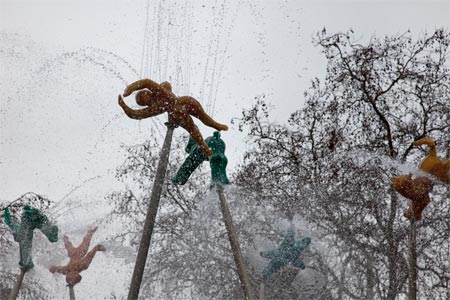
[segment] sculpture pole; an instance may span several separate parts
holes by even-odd
[[[408,282],[408,300],[416,300],[417,296],[417,263],[416,240],[416,236],[415,219],[411,218],[410,222],[409,245],[409,256],[408,261],[409,259]]]
[[[23,281],[26,271],[24,268],[20,268],[20,273],[14,286],[9,296],[8,300],[15,300],[17,297]]]
[[[422,216],[422,211],[430,202],[429,194],[433,188],[433,183],[429,178],[423,177],[412,179],[410,175],[391,178],[394,189],[406,198],[411,200],[411,204],[407,211],[403,215],[410,220],[410,227],[408,247],[408,300],[416,300],[417,296],[417,257],[415,220],[420,221]],[[435,141],[430,138],[425,137],[413,142],[413,145],[419,147],[425,144],[429,150],[428,155],[422,161],[419,166],[420,170],[429,174],[443,183],[450,183],[450,159],[441,160],[437,154]]]
[[[138,298],[139,292],[144,271],[155,221],[160,199],[162,188],[166,173],[170,151],[173,132],[176,127],[173,123],[166,122],[167,130],[163,146],[161,151],[152,191],[149,205],[140,243],[132,278],[128,296],[128,300],[134,300]]]
[[[69,292],[70,300],[75,300],[74,285],[69,284],[68,286],[69,288]]]
[[[225,155],[225,150],[226,146],[224,141],[220,137],[220,131],[215,131],[213,135],[205,140],[206,144],[211,150],[213,154],[209,157],[209,161],[211,169],[211,188],[215,185],[219,197],[221,210],[234,258],[242,288],[243,288],[245,299],[250,300],[254,299],[250,283],[242,256],[237,236],[223,190],[223,185],[230,183],[226,174],[226,168],[228,160]],[[176,175],[172,180],[175,184],[182,185],[186,183],[193,171],[204,161],[208,158],[203,152],[200,146],[191,138],[185,150],[189,155],[178,171]]]
[[[265,300],[265,287],[264,282],[262,282],[260,283],[259,294],[259,300]]]
[[[219,184],[217,184],[217,192],[219,196],[221,209],[223,216],[230,243],[232,250],[240,281],[244,291],[245,299],[250,300],[254,299],[250,283],[241,252],[240,247],[235,229],[233,223],[231,214],[227,204],[225,196],[223,191],[223,187]]]

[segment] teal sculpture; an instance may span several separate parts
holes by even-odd
[[[207,158],[203,151],[195,141],[193,138],[189,137],[188,145],[185,148],[185,152],[189,154],[188,156],[180,167],[175,176],[172,180],[175,184],[183,185],[187,182],[191,175]],[[205,142],[208,142],[209,136]]]
[[[47,217],[38,210],[27,205],[23,206],[23,212],[20,224],[11,219],[10,212],[8,208],[5,209],[5,222],[12,231],[13,233],[14,240],[19,243],[20,251],[20,258],[19,265],[25,272],[35,267],[32,261],[31,253],[33,236],[34,229],[38,229],[47,237],[50,242],[58,242],[58,226],[51,224]]]
[[[226,146],[224,141],[220,137],[220,131],[215,131],[212,136],[208,137],[205,141],[209,148],[212,150],[213,154],[209,159],[211,169],[212,185],[219,184],[224,185],[229,183],[226,173],[226,168],[228,161],[227,157],[225,155],[225,150]],[[208,159],[198,144],[191,138],[190,138],[184,152],[190,153],[183,163],[172,180],[175,184],[184,185],[192,174],[198,167],[201,164]]]
[[[305,269],[305,265],[299,256],[308,246],[311,242],[311,237],[306,237],[300,240],[295,241],[294,232],[291,228],[289,228],[285,238],[277,249],[269,251],[260,252],[260,255],[266,258],[270,259],[269,264],[264,268],[263,273],[263,277],[265,281],[267,279],[277,272],[283,267],[290,263],[293,266],[301,269]]]
[[[214,131],[213,136],[208,138],[209,140],[207,143],[209,148],[213,151],[213,155],[210,158],[210,162],[212,181],[212,185],[219,184],[224,185],[229,183],[226,173],[226,168],[228,161],[227,157],[225,155],[225,150],[226,146],[224,141],[220,137],[220,131]]]
[[[210,188],[216,187],[219,198],[220,206],[231,247],[237,271],[243,290],[245,299],[248,300],[254,299],[252,290],[244,262],[241,252],[240,247],[230,211],[228,207],[223,189],[223,185],[230,183],[226,174],[226,168],[228,161],[225,155],[225,150],[226,146],[224,141],[220,137],[220,131],[215,131],[212,136],[205,139],[206,144],[213,154],[209,156],[212,180]],[[209,158],[203,152],[198,145],[191,137],[184,151],[190,154],[188,156],[172,179],[173,183],[181,185],[185,184],[191,175],[198,167],[202,163]]]

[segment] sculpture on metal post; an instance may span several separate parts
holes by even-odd
[[[180,167],[175,176],[172,180],[175,184],[183,185],[187,182],[191,175],[204,161],[208,159],[206,155],[195,140],[191,137],[189,137],[188,143],[185,148],[185,152],[189,154],[188,156]],[[205,142],[208,143],[208,137]]]
[[[394,189],[406,198],[411,200],[409,208],[404,212],[404,216],[408,219],[412,219],[413,218],[418,221],[422,219],[422,212],[425,208],[431,201],[429,195],[433,188],[433,183],[429,178],[423,177],[419,177],[414,179],[409,175],[405,175],[403,176],[395,177],[391,179]]]
[[[241,252],[237,235],[223,189],[223,185],[230,184],[226,174],[226,168],[228,161],[225,155],[226,144],[220,137],[220,132],[216,131],[209,137],[205,141],[206,145],[211,149],[212,155],[206,156],[201,145],[191,137],[185,150],[189,155],[183,163],[172,180],[176,184],[184,185],[191,175],[201,163],[208,159],[211,167],[211,188],[215,186],[219,197],[220,205],[224,221],[237,270],[238,275],[243,289],[245,299],[249,300],[254,299],[252,289]]]
[[[85,270],[87,270],[95,255],[97,251],[106,251],[105,247],[99,244],[92,249],[88,253],[89,245],[93,235],[97,229],[97,227],[93,228],[88,230],[87,234],[84,237],[80,245],[75,248],[70,241],[67,235],[64,235],[64,243],[69,259],[69,263],[64,266],[51,266],[48,270],[52,273],[58,273],[62,274],[66,276],[66,281],[69,286],[73,286],[81,281],[82,277],[79,273]]]
[[[225,155],[225,150],[226,146],[224,142],[220,137],[220,132],[214,132],[212,137],[210,137],[208,141],[208,145],[211,149],[213,151],[213,155],[209,159],[211,169],[211,173],[212,181],[211,186],[218,185],[225,185],[230,183],[227,177],[226,172],[226,168],[228,161],[227,157]]]
[[[407,211],[404,212],[404,216],[409,219],[421,220],[422,216],[422,212],[430,202],[429,194],[433,188],[433,181],[429,178],[422,176],[413,179],[411,175],[402,176],[391,178],[394,189],[407,199],[411,200],[411,204]],[[441,182],[449,184],[450,182],[450,159],[444,160],[440,160],[437,155],[435,143],[431,138],[423,138],[412,143],[415,146],[427,145],[429,148],[429,154],[421,163],[419,167],[422,171],[427,173]]]
[[[207,156],[213,155],[211,151],[207,146],[198,128],[194,123],[191,116],[198,118],[206,125],[220,131],[224,131],[229,130],[227,126],[216,122],[204,111],[201,105],[195,98],[188,96],[184,96],[178,97],[173,94],[171,84],[167,82],[159,84],[149,79],[143,79],[130,84],[125,90],[123,96],[126,97],[135,91],[140,90],[135,97],[137,105],[146,106],[144,109],[134,110],[128,107],[124,102],[121,95],[119,95],[119,104],[127,115],[131,118],[136,119],[143,119],[155,116],[167,112],[169,116],[169,122],[182,127],[189,132],[191,136],[197,143]]]
[[[226,168],[228,161],[227,157],[225,155],[225,150],[226,146],[224,142],[220,137],[220,132],[216,131],[213,135],[205,139],[207,145],[211,150],[213,154],[209,158],[210,168],[211,167],[212,187],[216,184],[220,184],[224,185],[229,183],[226,173]],[[202,163],[208,158],[204,153],[199,145],[194,139],[190,138],[186,147],[185,151],[189,154],[181,166],[172,180],[175,183],[181,185],[185,184],[191,175],[198,167]]]
[[[5,209],[5,222],[12,231],[13,233],[14,240],[19,243],[20,251],[20,259],[19,264],[21,268],[26,272],[34,267],[31,254],[33,237],[35,229],[39,229],[51,242],[58,242],[58,227],[50,222],[48,218],[38,210],[27,205],[23,206],[23,213],[21,219],[21,223],[18,223],[11,219],[10,212],[8,208]]]
[[[311,242],[311,237],[306,237],[300,240],[295,240],[294,231],[289,227],[285,239],[281,243],[277,249],[272,250],[268,251],[260,252],[260,255],[266,258],[270,259],[268,265],[264,268],[263,273],[263,279],[265,280],[271,277],[275,273],[285,266],[289,264],[301,269],[305,269],[305,266],[303,262],[300,258],[300,254],[308,247]]]
[[[217,130],[228,130],[227,126],[216,122],[205,112],[199,102],[194,98],[187,96],[178,97],[173,94],[170,83],[166,82],[159,84],[149,79],[141,79],[127,86],[123,94],[126,97],[132,94],[134,91],[139,90],[135,97],[137,105],[146,106],[144,109],[132,109],[125,104],[120,94],[117,101],[128,117],[139,120],[151,117],[167,112],[168,114],[167,130],[158,165],[144,225],[128,296],[128,299],[135,299],[138,297],[143,275],[158,207],[167,168],[172,137],[174,128],[180,126],[189,132],[190,135],[200,147],[205,156],[208,157],[212,155],[212,151],[207,146],[199,130],[193,121],[191,115],[201,120],[204,124]]]
[[[56,242],[58,239],[58,227],[50,222],[48,218],[38,210],[27,205],[23,206],[23,212],[20,224],[11,219],[10,212],[8,208],[5,209],[5,222],[12,231],[13,233],[14,240],[19,243],[20,257],[19,266],[20,264],[20,273],[8,299],[13,300],[17,298],[20,289],[26,272],[34,267],[32,260],[32,247],[34,231],[36,229],[40,229],[43,234],[52,242]]]
[[[431,175],[431,179],[425,176],[420,176],[414,179],[409,175],[391,178],[391,181],[395,190],[411,201],[409,208],[404,212],[404,216],[410,220],[410,227],[408,249],[408,299],[413,300],[417,299],[417,258],[415,221],[421,220],[422,216],[422,212],[426,206],[430,203],[429,193],[432,191],[434,183],[432,179],[434,178],[446,184],[450,184],[450,159],[444,160],[440,160],[436,151],[436,146],[433,140],[425,137],[413,142],[414,146],[428,145],[429,153],[419,166],[420,170]]]

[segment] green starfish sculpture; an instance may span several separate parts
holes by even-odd
[[[302,252],[307,248],[311,241],[311,237],[306,237],[300,240],[295,241],[294,232],[291,228],[289,228],[285,238],[277,249],[269,251],[260,252],[260,255],[266,258],[270,259],[269,264],[264,268],[263,273],[263,278],[267,279],[277,272],[289,263],[295,267],[302,269],[305,269],[305,266],[303,262],[299,257]]]
[[[13,233],[14,240],[19,243],[20,251],[20,259],[19,264],[26,272],[34,267],[32,260],[31,254],[33,235],[34,229],[38,229],[52,242],[58,242],[58,227],[50,223],[47,217],[38,210],[27,205],[23,206],[23,212],[20,224],[11,219],[10,212],[8,208],[5,209],[5,222],[12,231]]]
[[[220,131],[215,131],[212,136],[208,137],[205,141],[209,148],[212,150],[213,154],[209,159],[211,169],[212,183],[212,187],[216,184],[230,184],[226,174],[226,167],[228,160],[225,155],[225,150],[226,146],[224,141],[220,137]],[[207,158],[198,144],[191,138],[190,138],[185,150],[189,155],[183,163],[172,180],[176,184],[182,185],[185,184],[191,175]]]

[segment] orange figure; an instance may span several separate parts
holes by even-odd
[[[146,108],[136,110],[132,109],[125,104],[120,94],[118,98],[119,104],[127,115],[129,117],[138,120],[158,115],[168,111],[169,121],[186,129],[192,137],[200,146],[203,151],[207,156],[211,156],[212,152],[204,141],[202,136],[199,130],[192,120],[191,116],[196,117],[206,125],[220,131],[222,130],[227,131],[228,127],[213,120],[203,109],[200,103],[192,97],[186,96],[177,97],[172,92],[171,84],[167,82],[159,84],[149,79],[142,79],[127,86],[123,95],[125,98],[135,91],[140,90],[135,97],[137,105],[146,106]]]
[[[404,216],[409,219],[413,218],[416,220],[421,220],[422,216],[422,212],[426,206],[430,203],[430,199],[429,194],[433,188],[433,184],[431,180],[425,177],[420,177],[413,180],[410,175],[401,176],[392,178],[391,177],[391,181],[395,190],[405,197],[411,200],[409,208],[404,212]]]
[[[421,163],[419,167],[421,170],[434,176],[442,182],[450,184],[450,159],[444,160],[440,160],[437,155],[436,151],[436,147],[434,141],[429,138],[423,138],[413,143],[416,146],[427,145],[430,151],[428,155]]]
[[[91,240],[92,236],[97,229],[96,226],[88,231],[83,240],[81,244],[76,248],[72,244],[66,234],[64,237],[64,243],[68,253],[69,259],[69,263],[65,266],[51,266],[49,269],[51,273],[60,273],[66,276],[66,280],[67,284],[73,286],[81,281],[82,277],[79,273],[87,269],[89,266],[97,251],[104,251],[107,249],[101,245],[96,245],[92,250],[88,252],[89,245]]]

